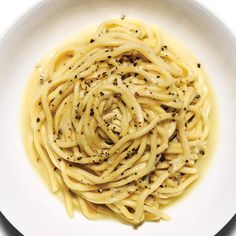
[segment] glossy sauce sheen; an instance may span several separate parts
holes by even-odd
[[[206,155],[199,159],[197,163],[199,174],[198,179],[192,184],[188,188],[181,196],[174,199],[172,203],[163,207],[168,207],[177,201],[184,198],[188,194],[190,189],[202,180],[202,177],[206,174],[214,152],[214,147],[217,141],[218,123],[217,116],[218,118],[216,103],[214,93],[206,72],[204,66],[196,58],[189,49],[188,49],[181,43],[175,39],[167,33],[161,29],[162,39],[171,51],[175,53],[178,57],[182,58],[186,61],[191,65],[196,65],[200,63],[201,67],[200,69],[203,75],[206,84],[208,89],[208,99],[210,103],[210,114],[209,118],[210,124],[210,130],[207,143],[208,149]],[[24,145],[28,156],[30,157],[31,162],[43,178],[46,183],[48,182],[47,176],[46,176],[44,171],[40,171],[41,167],[38,162],[36,156],[32,152],[29,147],[30,140],[32,140],[32,134],[30,124],[30,110],[31,106],[35,93],[38,84],[38,80],[31,80],[33,79],[27,81],[26,89],[23,94],[23,97],[21,113],[21,118],[20,122]],[[60,48],[62,45],[67,44],[71,41],[77,41],[84,42],[89,39],[91,34],[90,30],[81,33],[71,39],[67,40],[56,48]],[[58,193],[59,197],[61,198],[60,193]],[[91,33],[95,31],[91,29]],[[56,50],[52,50],[53,53]],[[83,36],[81,40],[81,35]]]

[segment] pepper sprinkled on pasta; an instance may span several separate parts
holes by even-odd
[[[191,66],[172,52],[169,46],[161,40],[161,35],[156,29],[148,27],[137,21],[127,20],[123,15],[121,19],[106,21],[98,29],[86,42],[82,42],[74,40],[60,48],[40,63],[36,68],[32,79],[39,81],[31,110],[32,148],[34,154],[38,159],[47,175],[53,192],[60,191],[64,193],[68,213],[72,216],[75,208],[79,207],[88,218],[95,218],[100,215],[110,212],[135,225],[148,221],[168,220],[169,218],[163,211],[161,207],[183,193],[186,188],[198,177],[198,169],[196,163],[201,156],[205,154],[209,129],[209,104],[207,98],[207,89],[202,78],[200,67],[200,63]]]

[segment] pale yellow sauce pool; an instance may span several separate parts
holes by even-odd
[[[212,159],[214,152],[214,148],[217,142],[218,123],[216,102],[213,90],[204,67],[201,63],[201,70],[204,76],[205,82],[208,88],[208,98],[210,102],[210,130],[208,140],[208,149],[206,155],[198,160],[199,178],[185,190],[183,194],[175,199],[172,203],[167,205],[168,207],[177,201],[181,200],[188,194],[190,190],[202,181],[205,174],[206,174]],[[29,146],[29,140],[32,139],[32,136],[30,124],[30,110],[33,99],[34,98],[36,89],[38,85],[38,81],[32,79],[28,81],[23,96],[21,115],[21,119],[20,121],[23,140],[24,144],[27,154],[30,158],[31,162],[34,167],[43,177],[44,181],[48,182],[47,177],[43,171],[40,171],[41,167],[35,155]],[[162,35],[162,40],[168,48],[181,58],[193,65],[200,63],[192,53],[189,49],[188,49],[181,43],[177,40],[172,37],[167,33],[165,31],[161,31]],[[79,41],[87,41],[90,37],[90,31],[93,32],[95,31],[92,29],[83,34],[81,33],[69,40],[65,41],[62,45],[67,44],[72,41],[80,39]],[[81,35],[85,35],[81,39]],[[44,60],[48,59],[46,56]],[[61,44],[60,46],[56,48],[60,48]],[[58,194],[61,198],[60,194]]]

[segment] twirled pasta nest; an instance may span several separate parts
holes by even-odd
[[[144,221],[152,221],[169,218],[160,208],[182,193],[198,176],[197,160],[205,153],[208,133],[208,121],[209,105],[207,101],[207,91],[198,65],[192,67],[182,59],[177,57],[161,39],[160,34],[157,30],[146,27],[141,22],[117,19],[103,23],[92,37],[82,42],[78,40],[72,40],[61,47],[41,62],[37,67],[32,77],[38,83],[31,112],[32,142],[31,148],[49,177],[49,181],[53,191],[59,191],[64,193],[68,211],[71,216],[75,207],[79,207],[87,217],[92,218],[111,212],[121,217],[126,221],[133,224],[138,224]]]

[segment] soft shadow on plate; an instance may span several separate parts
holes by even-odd
[[[22,236],[22,235],[19,231],[15,229],[11,223],[4,217],[2,213],[0,213],[0,227],[4,233],[4,235],[9,236]]]
[[[16,230],[6,218],[0,212],[0,227],[2,227],[4,232],[6,236],[22,236],[22,234]],[[234,215],[234,216],[229,222],[216,236],[233,236],[233,235],[236,230],[236,215]]]

